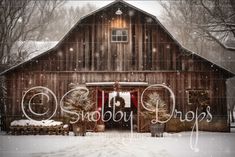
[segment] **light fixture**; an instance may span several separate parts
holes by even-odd
[[[122,12],[119,7],[118,10],[114,13],[117,15],[122,15]]]

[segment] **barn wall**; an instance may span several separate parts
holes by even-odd
[[[7,81],[8,105],[7,111],[8,117],[8,125],[11,120],[23,118],[20,104],[22,97],[22,93],[31,87],[38,86],[44,86],[49,88],[55,93],[59,100],[68,90],[68,83],[78,83],[83,84],[87,82],[124,81],[136,82],[135,81],[147,82],[150,84],[165,83],[171,87],[175,93],[177,109],[186,112],[192,108],[187,104],[186,89],[205,89],[210,91],[210,104],[212,108],[212,114],[219,116],[227,116],[226,96],[225,81],[228,76],[224,71],[206,60],[182,50],[178,45],[153,18],[141,12],[127,6],[122,6],[119,4],[107,8],[82,20],[64,39],[62,43],[55,49],[39,57],[33,59],[25,64],[6,74]],[[124,43],[115,43],[111,42],[111,30],[116,28],[124,28],[129,31],[128,42]],[[115,11],[120,7],[124,13],[120,16],[115,15]],[[55,117],[61,118],[60,109]]]
[[[188,105],[186,89],[204,89],[209,91],[210,95],[210,100],[211,112],[214,117],[222,117],[226,119],[227,115],[226,98],[225,79],[219,73],[189,72],[122,72],[62,72],[58,73],[44,72],[23,72],[25,73],[18,72],[20,73],[15,73],[8,77],[7,82],[8,88],[8,107],[7,112],[10,117],[13,116],[12,118],[18,119],[22,118],[22,112],[20,104],[22,98],[23,92],[34,86],[43,86],[47,87],[53,91],[57,97],[59,101],[64,94],[69,90],[69,84],[74,83],[85,84],[86,82],[121,81],[129,81],[133,82],[138,81],[148,82],[150,84],[160,84],[165,83],[172,89],[175,94],[176,98],[176,109],[182,111],[184,115],[187,111],[191,110],[195,111],[195,106]],[[62,118],[60,108],[54,118]],[[51,104],[52,107],[54,104]]]

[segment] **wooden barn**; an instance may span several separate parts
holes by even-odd
[[[229,71],[182,47],[157,19],[156,17],[121,0],[116,0],[108,5],[80,19],[74,26],[55,47],[25,62],[10,68],[0,74],[5,77],[7,92],[4,117],[5,130],[8,130],[11,121],[25,118],[22,111],[21,105],[22,97],[26,91],[33,87],[38,86],[46,87],[55,93],[58,103],[65,93],[69,91],[71,83],[85,86],[89,89],[91,98],[94,103],[94,110],[99,110],[102,105],[106,105],[105,108],[110,107],[109,100],[117,85],[120,92],[128,103],[126,103],[127,112],[133,111],[134,117],[134,127],[136,131],[141,132],[149,131],[149,119],[145,117],[143,108],[140,99],[142,92],[150,85],[159,84],[163,84],[171,88],[175,95],[176,99],[176,109],[183,113],[172,117],[166,124],[165,131],[181,131],[190,130],[194,122],[180,121],[180,119],[190,118],[188,111],[195,111],[197,107],[201,113],[208,106],[210,106],[210,112],[213,116],[212,122],[208,123],[202,120],[199,124],[199,130],[216,131],[229,131],[228,115],[226,99],[226,80],[235,75]],[[46,101],[38,100],[35,97],[33,110],[40,113],[47,109],[43,104]],[[117,129],[130,129],[128,124],[120,126],[112,122],[105,124],[106,128]],[[164,90],[164,89],[159,88],[159,94],[168,105],[171,101]],[[59,107],[52,119],[66,120],[63,113]],[[98,122],[93,122],[88,126],[90,130],[94,130]],[[53,107],[55,104],[55,100],[51,100],[45,103]]]

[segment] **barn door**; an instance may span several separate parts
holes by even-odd
[[[98,110],[102,111],[102,107],[104,109],[104,113],[103,115],[105,120],[109,119],[110,117],[110,120],[103,122],[98,122],[104,124],[106,130],[130,130],[131,128],[131,122],[129,117],[133,114],[133,125],[135,125],[136,127],[137,121],[137,116],[138,96],[138,92],[136,91],[118,91],[120,92],[112,91],[98,91],[98,102],[97,100],[98,106]],[[123,113],[123,117],[119,117],[122,115],[115,113],[119,112],[119,111]],[[104,114],[108,112],[113,114],[111,119],[109,114]],[[124,120],[124,116],[126,117],[127,121]]]

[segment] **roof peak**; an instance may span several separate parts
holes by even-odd
[[[105,8],[107,8],[120,2],[122,4],[134,9],[139,11],[155,19],[156,19],[156,16],[148,12],[133,5],[129,3],[124,0],[115,0],[110,3],[100,8],[93,11],[82,17],[81,17],[79,21],[80,21],[92,15],[97,13]]]

